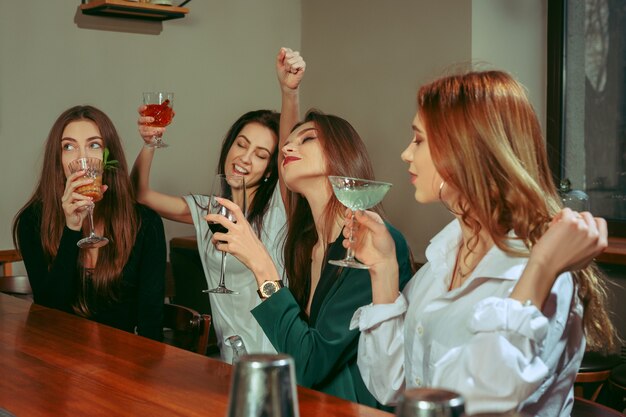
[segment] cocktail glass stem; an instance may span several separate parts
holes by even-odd
[[[82,239],[76,244],[82,248],[96,248],[104,246],[108,243],[108,238],[96,235],[95,231],[95,227],[93,217],[93,212],[95,204],[88,205],[86,208],[88,211],[89,229],[90,228],[89,236]]]
[[[238,294],[238,292],[228,289],[225,285],[225,260],[227,253],[223,251],[221,253],[221,266],[220,277],[219,282],[217,287],[212,289],[206,290],[202,291],[208,293],[227,294]]]
[[[226,252],[222,251],[221,254],[221,267],[220,278],[219,282],[218,287],[226,289],[225,284],[225,264]]]
[[[149,147],[160,148],[166,147],[170,146],[166,144],[163,140],[162,136],[160,135],[153,135],[152,139],[151,144],[145,145]]]
[[[351,210],[351,223],[349,229],[349,246],[347,249],[346,256],[343,261],[350,262],[356,262],[355,257],[355,253],[353,247],[354,239],[353,234],[354,220],[355,216],[355,212]]]
[[[93,203],[88,206],[87,205],[89,223],[90,231],[89,238],[92,238],[96,236],[95,232],[95,228],[94,224],[93,217],[94,204]]]

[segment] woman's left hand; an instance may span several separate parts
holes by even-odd
[[[256,274],[255,270],[265,265],[269,262],[273,265],[273,262],[267,250],[244,215],[240,207],[232,201],[222,198],[216,198],[217,201],[231,212],[235,219],[234,222],[222,215],[218,214],[209,214],[204,218],[211,223],[218,223],[228,229],[228,233],[213,233],[212,242],[218,250],[231,254],[241,261],[246,267]]]
[[[298,51],[294,51],[288,48],[282,47],[277,55],[276,64],[277,75],[282,91],[286,93],[298,89],[299,85],[303,78],[306,67],[306,63]]]
[[[554,217],[548,229],[531,250],[530,261],[537,262],[542,265],[551,265],[557,274],[564,271],[575,271],[585,268],[593,259],[604,251],[608,245],[608,235],[606,221],[602,218],[595,217],[589,212],[578,213],[566,207]]]

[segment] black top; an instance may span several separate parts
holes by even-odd
[[[128,261],[123,269],[117,300],[98,300],[88,303],[93,313],[92,320],[133,333],[136,326],[138,334],[157,340],[162,340],[162,320],[165,284],[166,246],[162,220],[153,210],[141,205],[137,205],[141,225]],[[17,234],[18,242],[33,292],[34,301],[38,304],[68,312],[73,313],[72,305],[76,300],[76,293],[82,271],[78,263],[79,249],[77,243],[82,237],[82,232],[64,228],[56,256],[50,266],[46,260],[41,241],[41,204],[33,204],[25,209],[19,220]]]

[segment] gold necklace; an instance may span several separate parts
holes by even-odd
[[[459,260],[461,258],[461,254],[463,247],[462,245],[458,250],[457,254],[451,280],[448,291],[451,291],[457,279],[457,274],[460,282],[458,286],[461,286],[465,280],[473,271],[476,267],[480,261],[480,259],[465,273],[461,270],[461,266]]]

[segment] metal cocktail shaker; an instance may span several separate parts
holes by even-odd
[[[293,360],[289,355],[281,354],[249,354],[239,358],[234,364],[229,397],[228,417],[299,417],[299,412],[296,387],[295,370]]]
[[[465,401],[458,393],[441,389],[431,388],[418,388],[406,390],[403,394],[396,408],[396,417],[461,417],[464,413],[464,409]]]

